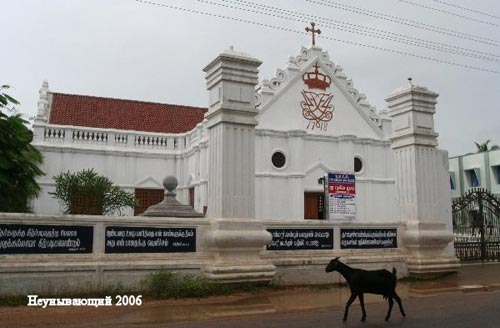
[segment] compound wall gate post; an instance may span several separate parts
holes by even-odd
[[[486,258],[486,248],[485,235],[485,231],[484,227],[485,225],[485,221],[483,205],[483,197],[482,192],[478,192],[478,205],[480,222],[481,222],[480,228],[481,248],[481,259],[483,264]]]

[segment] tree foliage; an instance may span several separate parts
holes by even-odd
[[[133,194],[125,192],[115,185],[106,177],[99,175],[92,169],[87,169],[75,173],[65,172],[54,177],[56,185],[56,191],[49,193],[61,202],[64,208],[66,214],[78,214],[101,215],[116,214],[121,215],[121,212],[124,207],[137,207],[138,205]]]
[[[33,138],[33,133],[27,126],[28,122],[22,118],[21,114],[8,115],[3,111],[15,112],[15,105],[20,104],[17,100],[5,93],[5,89],[9,89],[9,85],[2,85],[0,88],[0,212],[25,212],[29,211],[27,204],[29,199],[38,195],[40,188],[35,179],[43,174],[38,165],[42,163],[42,156],[40,152],[30,144]]]
[[[490,140],[488,140],[485,142],[480,144],[476,142],[474,142],[477,148],[477,152],[479,153],[481,152],[485,152],[489,150],[488,144],[490,143]]]

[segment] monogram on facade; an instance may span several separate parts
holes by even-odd
[[[303,99],[301,103],[302,113],[304,118],[309,121],[307,127],[307,128],[312,130],[317,129],[327,131],[328,123],[332,120],[333,116],[334,107],[332,103],[333,96],[332,93],[307,91],[303,90],[301,92]],[[320,72],[318,62],[314,66],[314,72],[307,72],[303,74],[302,79],[309,89],[325,90],[331,85],[331,78],[327,75]]]

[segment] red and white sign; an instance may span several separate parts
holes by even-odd
[[[328,204],[329,208],[328,213],[330,219],[356,219],[356,198],[355,175],[351,172],[334,172],[328,174]]]

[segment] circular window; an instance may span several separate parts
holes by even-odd
[[[363,168],[363,163],[361,159],[357,157],[354,157],[354,172],[359,173]]]
[[[282,168],[284,167],[286,163],[286,159],[285,155],[281,152],[280,151],[276,151],[272,156],[272,164],[277,168]]]

